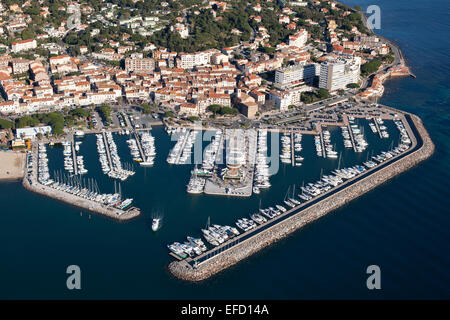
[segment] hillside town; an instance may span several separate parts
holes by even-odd
[[[62,1],[50,2],[46,0],[7,1],[0,2],[0,32],[2,39],[0,46],[0,113],[6,119],[13,120],[25,115],[108,105],[150,105],[156,110],[165,110],[165,116],[198,119],[215,117],[218,109],[223,116],[241,114],[249,119],[257,119],[266,114],[280,113],[323,100],[348,94],[357,99],[367,99],[383,94],[383,81],[391,75],[403,75],[409,72],[391,44],[375,35],[365,27],[357,10],[333,1],[310,0],[306,1],[269,0],[265,1],[170,1],[146,5],[141,1]],[[199,30],[202,24],[211,22],[218,24],[212,41]],[[242,9],[248,21],[232,17],[234,13]]]

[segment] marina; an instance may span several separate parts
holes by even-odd
[[[230,196],[247,197],[251,196],[253,188],[253,180],[257,150],[257,132],[254,130],[246,130],[238,129],[234,130],[226,129],[224,135],[224,148],[220,148],[219,142],[219,149],[216,155],[216,165],[214,168],[215,173],[211,177],[207,178],[204,188],[204,193],[212,195],[223,195]],[[225,160],[225,164],[221,164],[223,159]]]
[[[336,175],[349,179],[339,186],[326,192],[314,199],[273,218],[270,222],[256,227],[237,237],[221,244],[215,248],[200,255],[194,259],[188,258],[182,261],[177,261],[170,264],[169,269],[174,275],[184,280],[197,281],[203,280],[243,259],[293,231],[314,220],[378,185],[386,181],[391,177],[407,169],[433,154],[434,146],[418,118],[407,114],[408,128],[404,132],[409,131],[408,138],[413,141],[411,146],[399,145],[390,157],[384,154],[383,159],[378,166],[362,170],[357,168],[354,172],[345,171],[336,171]],[[359,175],[356,171],[360,171]]]
[[[224,252],[233,251],[247,241],[263,237],[260,233],[279,228],[300,213],[302,217],[309,208],[343,191],[407,154],[414,148],[416,139],[404,115],[392,113],[376,120],[380,129],[389,132],[390,141],[381,135],[364,135],[365,128],[371,130],[374,125],[368,117],[348,115],[343,117],[343,122],[329,123],[317,123],[315,132],[288,130],[281,131],[229,129],[204,131],[175,127],[158,130],[158,139],[169,139],[171,134],[176,143],[167,149],[166,167],[176,169],[188,166],[189,176],[182,174],[177,178],[186,179],[186,193],[191,197],[196,194],[206,194],[199,198],[218,196],[254,198],[259,199],[259,205],[246,212],[237,211],[233,220],[223,217],[211,224],[209,217],[206,227],[190,230],[184,241],[177,241],[166,244],[169,254],[182,264],[187,263],[194,273],[208,265]],[[73,169],[85,169],[86,179],[71,172],[64,174],[56,167],[50,175],[49,163],[57,164],[52,157],[47,157],[46,145],[42,143],[37,146],[38,172],[37,184],[33,180],[33,165],[26,185],[36,192],[47,195],[54,191],[53,197],[92,211],[120,219],[127,219],[140,215],[140,210],[133,206],[135,199],[136,185],[126,182],[127,178],[136,174],[126,163],[130,160],[140,163],[139,176],[161,165],[156,163],[156,139],[150,130],[131,131],[129,135],[106,131],[92,135],[86,135],[73,142],[63,142],[63,155],[76,159]],[[105,177],[97,181],[97,176],[91,174],[90,157],[85,167],[85,157],[89,152],[89,146],[96,146],[100,168]],[[199,160],[192,156],[194,146],[204,135],[212,137],[206,145],[200,144],[203,157]],[[270,202],[261,193],[272,186],[271,179],[275,179],[278,190],[284,189],[281,195],[270,191]],[[124,182],[126,190],[131,189],[128,196],[124,196],[119,181]],[[282,164],[271,173],[274,158]],[[101,193],[100,190],[111,188],[111,181],[114,185],[113,193]],[[309,169],[313,163],[319,170],[314,173]],[[158,224],[153,219],[152,230],[158,230]],[[301,154],[305,150],[311,151],[304,158]],[[352,142],[353,148],[348,148],[348,141]],[[370,148],[370,142],[374,143],[376,148]],[[315,149],[315,156],[310,154]]]
[[[25,190],[21,183],[7,180],[0,184],[1,200],[9,206],[2,210],[0,232],[3,241],[1,270],[3,299],[73,299],[75,295],[82,299],[145,299],[296,300],[447,299],[450,295],[450,280],[448,276],[450,235],[449,198],[444,196],[447,182],[450,178],[448,119],[449,71],[444,61],[448,51],[441,35],[448,27],[446,10],[435,10],[446,6],[448,2],[440,1],[433,7],[423,2],[411,2],[410,10],[406,10],[403,2],[381,1],[383,28],[374,31],[381,40],[396,39],[392,52],[403,60],[401,49],[417,79],[386,77],[384,95],[376,101],[396,108],[384,114],[364,106],[348,112],[360,128],[364,128],[368,148],[360,153],[355,152],[349,136],[349,147],[345,147],[342,134],[343,118],[335,117],[335,110],[324,102],[321,123],[330,133],[331,143],[339,159],[318,157],[314,145],[315,127],[290,118],[278,119],[287,122],[257,128],[267,131],[269,180],[271,186],[249,197],[219,196],[187,193],[186,186],[194,171],[204,179],[212,172],[202,172],[202,162],[190,165],[169,165],[166,158],[174,144],[162,125],[151,127],[157,153],[153,166],[145,167],[134,161],[126,142],[133,135],[132,124],[125,131],[125,123],[131,122],[125,112],[117,117],[124,122],[122,128],[104,127],[106,131],[117,132],[114,137],[122,163],[133,163],[136,174],[120,182],[124,198],[134,198],[134,205],[141,209],[141,214],[130,221],[118,221],[71,204]],[[357,164],[385,166],[374,159],[409,137],[400,134],[394,114],[402,115],[399,109],[420,116],[436,147],[434,155],[422,162],[429,151],[412,152],[390,165],[387,171],[381,169],[356,188],[351,186],[335,195],[321,199],[298,215],[270,227],[271,219],[261,213],[258,208],[292,209],[282,203],[287,190],[295,184],[298,196],[301,189],[340,168],[348,168]],[[167,244],[188,242],[187,236],[202,240],[207,250],[216,249],[204,239],[201,231],[210,216],[211,224],[236,227],[235,221],[257,213],[266,218],[267,231],[230,248],[198,265],[196,274],[181,271],[181,267],[192,268],[186,261],[168,253]],[[85,136],[75,137],[75,141],[83,141],[76,155],[82,155],[87,173],[79,178],[92,187],[92,180],[102,193],[114,194],[114,179],[103,173],[96,148],[96,132],[101,134],[102,122],[96,113],[95,129],[83,129]],[[273,136],[282,132],[302,134],[302,151],[295,154],[304,159],[301,166],[283,165],[273,170],[280,157],[271,157],[275,146]],[[43,142],[52,139],[55,144],[46,144],[50,178],[66,180],[70,173],[64,168],[63,146],[52,137],[43,136]],[[2,155],[2,177],[24,177],[12,168],[23,155],[19,170],[25,162],[25,152],[4,151]],[[67,265],[72,263],[81,266],[81,294],[66,289],[64,272]],[[366,268],[370,263],[381,266],[382,290],[366,290]],[[164,212],[164,226],[156,232],[151,229],[155,211]],[[371,129],[378,117],[382,119],[389,137],[383,138]],[[219,129],[213,124],[228,116],[205,120],[201,129],[213,132]],[[349,1],[344,3],[352,7],[357,5],[364,9],[374,2]],[[183,126],[193,129],[198,125],[186,120]],[[172,87],[178,97],[178,85],[174,80]],[[203,148],[210,144],[209,138],[204,138]],[[338,27],[344,16],[336,20]],[[178,127],[175,120],[169,126]]]
[[[402,143],[391,150],[382,152],[372,158],[378,162],[376,163],[372,161],[363,163],[365,165],[356,165],[351,167],[333,170],[329,175],[321,175],[320,180],[313,182],[301,187],[301,193],[297,194],[295,184],[292,188],[292,195],[290,192],[291,188],[289,187],[283,201],[286,206],[293,209],[286,210],[283,206],[279,204],[263,209],[259,208],[259,213],[250,214],[250,219],[243,217],[237,220],[235,224],[243,234],[239,237],[234,237],[240,235],[239,231],[228,225],[211,227],[208,224],[207,229],[202,229],[203,235],[208,243],[215,247],[228,248],[233,245],[239,243],[240,239],[248,232],[254,229],[262,229],[257,226],[262,225],[269,220],[280,216],[281,221],[283,216],[288,216],[291,212],[309,204],[316,197],[320,195],[324,195],[337,190],[338,185],[342,184],[346,181],[351,182],[355,177],[365,174],[365,172],[390,159],[399,156],[410,148],[410,139],[408,143]],[[177,254],[178,258],[182,258],[199,256],[193,260],[193,265],[197,266],[208,258],[213,256],[218,252],[222,252],[213,249],[202,255],[202,251],[192,251],[191,247],[186,249],[177,242],[176,242],[168,246],[171,248],[176,248],[178,253],[171,250],[173,253]],[[304,200],[304,205],[300,200]],[[179,254],[180,252],[185,254]]]
[[[82,180],[76,176],[66,176],[55,174],[53,178],[50,176],[48,162],[46,143],[39,143],[36,148],[35,152],[28,154],[27,159],[27,166],[28,170],[25,178],[23,182],[24,187],[29,190],[52,198],[72,204],[90,211],[98,213],[115,219],[124,220],[134,218],[140,214],[140,210],[134,207],[130,207],[133,199],[122,199],[121,193],[108,194],[100,193],[98,186],[94,180]]]

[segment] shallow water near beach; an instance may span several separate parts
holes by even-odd
[[[322,168],[325,173],[337,166],[337,160],[316,158],[313,136],[303,136],[303,150],[301,154],[305,159],[303,167],[280,166],[279,173],[271,178],[271,188],[249,198],[235,198],[186,194],[186,187],[192,167],[187,165],[171,166],[165,160],[173,143],[161,127],[153,128],[152,133],[156,138],[157,155],[154,168],[135,167],[137,174],[120,184],[124,195],[135,198],[135,204],[143,210],[143,215],[129,222],[117,222],[26,191],[16,182],[0,183],[0,201],[4,204],[0,212],[0,299],[34,298],[141,299],[295,299],[318,298],[334,299],[353,298],[450,298],[449,256],[450,202],[448,187],[450,167],[447,157],[450,145],[449,127],[450,67],[442,62],[448,60],[449,40],[441,35],[449,31],[448,10],[434,10],[438,6],[448,9],[448,3],[442,0],[429,2],[379,0],[377,4],[382,8],[382,29],[379,33],[398,43],[418,79],[404,78],[386,82],[386,94],[379,102],[420,115],[436,146],[436,152],[430,159],[345,206],[210,279],[199,283],[190,283],[175,278],[168,273],[167,264],[174,259],[168,255],[166,244],[183,240],[187,235],[198,236],[209,216],[212,223],[232,224],[235,219],[256,211],[259,205],[266,206],[282,202],[288,186],[318,179]],[[113,181],[101,173],[94,136],[86,136],[80,148],[89,177],[95,177],[102,192],[113,192]],[[396,141],[396,129],[392,123],[386,122],[391,136],[388,142],[373,135],[365,120],[361,120],[371,151],[388,150],[391,140]],[[73,264],[81,266],[82,290],[69,292],[66,287],[66,267]],[[373,264],[380,265],[382,290],[372,292],[366,288],[366,267]],[[62,167],[62,149],[48,147],[51,171]],[[132,163],[125,136],[114,135],[123,162]],[[366,152],[360,155],[345,150],[342,165],[351,165],[366,160]],[[157,233],[151,232],[151,217],[156,212],[164,214],[162,227]],[[339,128],[331,129],[331,138],[337,150],[344,150]],[[345,2],[367,8],[370,0]]]

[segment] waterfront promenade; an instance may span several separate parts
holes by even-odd
[[[178,278],[191,281],[201,281],[235,264],[276,241],[286,236],[294,231],[334,210],[385,182],[431,156],[434,151],[434,145],[420,119],[416,115],[408,114],[400,117],[407,130],[412,142],[410,149],[399,155],[392,158],[320,196],[305,203],[248,232],[244,233],[230,241],[205,253],[194,260],[190,259],[172,262],[169,266],[170,272]]]

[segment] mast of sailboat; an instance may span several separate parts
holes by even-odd
[[[340,167],[342,152],[341,151],[339,158],[338,165],[338,169],[339,171]]]
[[[290,186],[289,186],[284,199],[285,201],[288,195],[290,190]]]

